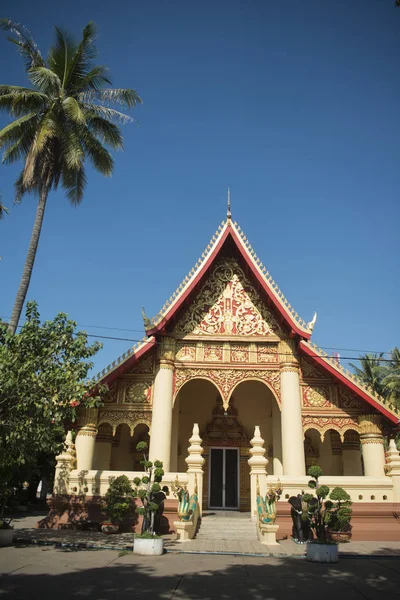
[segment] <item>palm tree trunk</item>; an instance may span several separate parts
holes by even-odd
[[[38,245],[42,227],[43,220],[48,194],[48,188],[44,187],[40,193],[34,224],[28,251],[17,295],[15,300],[11,317],[8,328],[14,334],[17,328],[28,290],[36,255]]]

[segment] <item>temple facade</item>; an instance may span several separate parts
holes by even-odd
[[[384,441],[398,424],[399,412],[363,386],[357,378],[311,341],[315,318],[307,323],[295,312],[253,250],[239,225],[227,215],[193,269],[153,320],[144,317],[146,338],[100,374],[99,381],[108,385],[109,394],[102,409],[82,411],[79,417],[74,450],[69,452],[68,477],[61,478],[61,467],[68,459],[59,458],[55,494],[100,496],[106,492],[110,475],[124,473],[133,478],[142,465],[135,449],[139,441],[149,441],[150,459],[163,460],[166,483],[186,476],[188,447],[194,424],[198,424],[203,448],[202,508],[250,511],[251,495],[249,452],[255,426],[259,426],[264,445],[268,478],[282,481],[285,497],[306,487],[308,465],[319,464],[328,480],[344,487],[356,502],[398,502],[392,478],[388,477]]]

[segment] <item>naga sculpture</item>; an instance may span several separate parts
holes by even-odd
[[[279,479],[276,485],[270,484],[264,499],[260,492],[259,482],[257,476],[257,486],[256,490],[257,496],[257,507],[259,522],[269,524],[274,524],[276,519],[276,513],[277,509],[276,505],[282,493],[282,488]]]
[[[179,483],[178,479],[177,477],[172,487],[173,494],[178,498],[179,503],[177,512],[179,520],[187,522],[192,520],[196,512],[198,506],[197,483],[197,477],[195,481],[195,487],[194,492],[189,498],[189,493],[186,486]]]
[[[308,542],[312,537],[312,532],[310,528],[307,503],[303,501],[303,494],[297,494],[299,495],[290,497],[288,501],[291,506],[291,515],[293,524],[292,531],[292,538],[296,543],[303,544]]]

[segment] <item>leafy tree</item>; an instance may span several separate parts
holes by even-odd
[[[101,396],[106,392],[105,386],[98,387],[87,375],[93,364],[90,360],[102,346],[98,342],[88,345],[86,332],[76,332],[76,323],[60,312],[54,320],[41,323],[36,302],[27,302],[26,320],[19,333],[14,334],[9,331],[6,324],[0,320],[0,480],[11,482],[16,470],[24,466],[32,468],[40,455],[47,453],[53,456],[61,450],[65,428],[75,420],[78,407],[94,407],[102,404]]]
[[[386,397],[400,408],[400,349],[396,346],[391,353],[391,360],[387,364],[382,382],[384,387],[384,393]]]
[[[83,30],[81,42],[77,43],[68,33],[56,28],[56,40],[45,60],[28,31],[22,25],[14,23],[8,19],[1,19],[0,27],[13,35],[8,39],[17,46],[25,62],[26,73],[33,87],[29,88],[10,85],[0,85],[0,109],[7,111],[14,120],[0,131],[0,148],[4,148],[3,163],[10,164],[20,159],[24,161],[24,167],[15,184],[17,203],[26,193],[34,192],[39,198],[33,230],[22,276],[9,325],[11,331],[15,332],[27,293],[37,250],[48,194],[61,184],[69,201],[76,206],[82,201],[86,180],[85,163],[88,158],[97,170],[105,176],[111,176],[113,169],[113,158],[105,146],[115,149],[123,148],[123,140],[118,124],[133,120],[111,106],[118,105],[129,108],[136,106],[141,100],[135,90],[108,88],[111,83],[105,67],[93,63],[97,53],[95,44],[96,30],[92,21]]]
[[[383,380],[385,373],[382,361],[383,353],[379,354],[366,353],[360,360],[360,367],[357,366],[351,363],[350,364],[357,376],[365,386],[372,388],[374,394],[379,395],[383,395],[384,391],[384,387]]]

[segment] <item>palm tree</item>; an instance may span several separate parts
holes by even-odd
[[[390,400],[396,405],[400,407],[400,349],[396,346],[391,353],[391,359],[386,368],[386,373],[384,377],[382,382],[384,387],[384,391],[389,400]]]
[[[2,202],[2,197],[0,193],[0,220],[2,220],[4,218],[5,214],[8,214],[8,209],[4,206]]]
[[[364,385],[372,388],[375,395],[383,395],[384,391],[384,386],[382,382],[384,375],[384,368],[381,361],[383,353],[379,354],[366,354],[360,358],[360,367],[356,366],[351,363],[350,364],[357,376]]]
[[[111,89],[105,66],[98,66],[92,63],[97,54],[95,43],[96,29],[92,21],[84,28],[81,41],[77,43],[66,33],[56,27],[56,39],[45,61],[30,34],[22,25],[12,23],[9,19],[1,19],[0,28],[11,32],[10,41],[17,45],[24,60],[27,74],[33,88],[5,85],[0,85],[0,109],[6,110],[15,119],[0,132],[0,148],[4,148],[3,163],[10,164],[19,159],[24,161],[23,169],[15,184],[15,201],[19,202],[25,193],[34,192],[39,198],[33,230],[22,276],[9,325],[10,331],[15,332],[27,293],[37,250],[48,194],[61,183],[71,204],[78,205],[82,200],[86,182],[85,161],[89,159],[97,170],[105,176],[111,176],[113,169],[113,159],[105,145],[115,149],[123,148],[123,140],[118,124],[133,120],[112,106],[116,104],[130,109],[142,101],[133,89]]]

